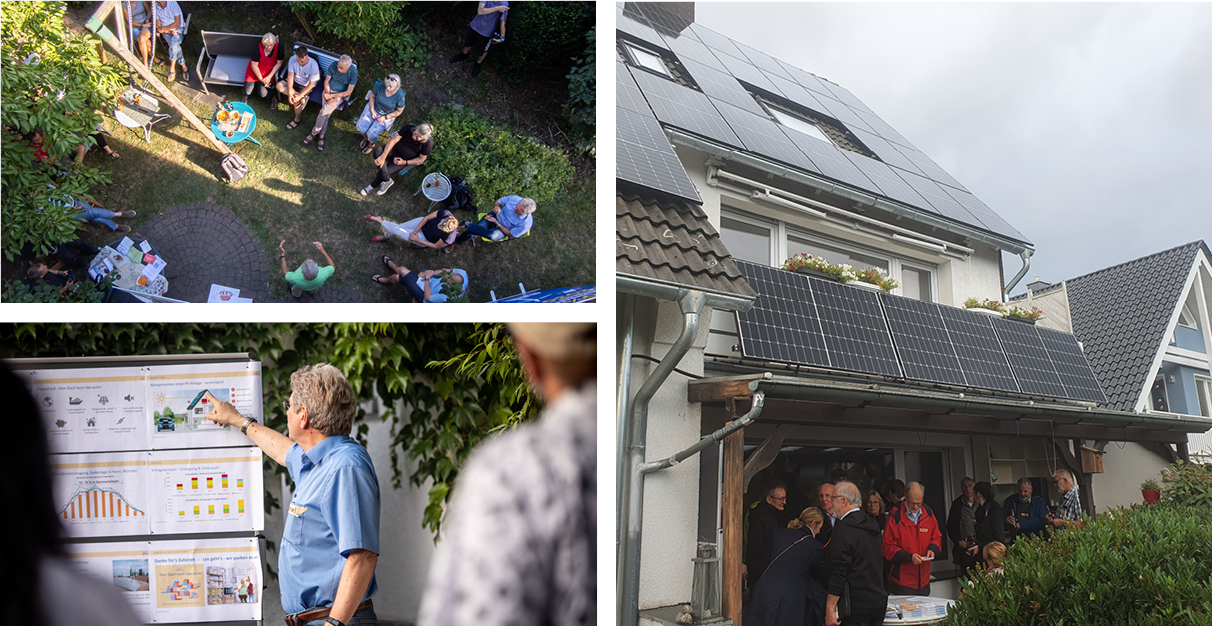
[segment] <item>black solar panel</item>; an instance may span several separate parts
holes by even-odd
[[[703,64],[720,71],[726,70],[709,48],[692,36],[687,35],[674,38],[670,38],[666,40],[670,48],[684,64],[687,59]]]
[[[890,168],[887,164],[853,152],[844,151],[840,152],[858,167],[877,187],[873,190],[886,197],[894,199],[909,205],[929,210],[930,206],[916,191]]]
[[[1107,400],[1085,357],[1075,337],[1069,334],[1037,326],[1036,329],[1066,391],[1067,397],[1079,400],[1102,403]]]
[[[769,92],[777,92],[776,88],[761,70],[748,61],[721,54],[718,58],[735,78]]]
[[[652,112],[626,65],[622,63],[616,63],[616,106],[647,116],[651,116]]]
[[[616,177],[621,179],[687,199],[697,204],[701,201],[695,188],[656,120],[616,106]]]
[[[1034,395],[1063,398],[1068,397],[1054,366],[1036,328],[1032,325],[1007,320],[1003,318],[990,318],[1022,392]]]
[[[964,386],[969,384],[966,380],[937,304],[884,294],[882,300],[894,343],[906,377],[912,379]]]
[[[832,368],[898,377],[902,374],[880,304],[878,295],[874,292],[844,285],[839,283],[814,278],[810,280]]]
[[[1006,356],[990,323],[990,318],[981,314],[946,306],[940,306],[939,311],[968,385],[973,387],[1019,393],[1019,387],[1009,366]]]
[[[792,275],[780,269],[735,260],[746,280],[760,295],[751,311],[738,314],[738,329],[743,355],[780,362],[825,367],[831,367],[809,282],[806,276]]]
[[[782,67],[774,57],[741,43],[737,43],[736,45],[750,62],[765,72],[772,75],[788,79],[791,78],[790,74]]]
[[[733,76],[727,73],[714,70],[703,64],[683,59],[683,64],[689,72],[703,92],[714,99],[723,101],[756,114],[765,114],[761,107]]]

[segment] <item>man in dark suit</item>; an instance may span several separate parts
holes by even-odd
[[[825,616],[827,626],[878,626],[883,623],[888,595],[883,585],[880,529],[878,523],[859,509],[863,498],[854,483],[841,482],[836,487],[833,499],[838,514],[828,552],[829,563],[828,592]]]
[[[759,502],[750,512],[744,563],[750,588],[754,588],[770,562],[771,556],[771,541],[776,529],[785,527],[785,517],[784,511],[787,500],[786,489],[782,483],[776,482],[769,487],[765,493],[763,501]]]

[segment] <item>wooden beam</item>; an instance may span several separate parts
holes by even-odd
[[[736,399],[749,398],[753,395],[748,386],[749,381],[717,381],[706,380],[702,381],[691,381],[687,386],[687,398],[690,403],[714,403],[723,402],[731,398]]]
[[[95,33],[145,80],[175,109],[222,154],[226,155],[231,152],[230,148],[214,136],[209,126],[196,117],[190,109],[128,50],[120,44],[115,36],[104,24],[105,19],[118,3],[118,0],[105,0],[86,24],[86,27]]]
[[[743,475],[743,492],[747,494],[749,485],[754,475],[771,464],[777,456],[787,435],[795,426],[788,424],[781,424],[776,426],[775,430],[759,447],[750,457],[749,461],[744,464]]]
[[[722,525],[723,529],[721,552],[722,578],[722,613],[725,618],[731,620],[734,626],[741,626],[742,608],[742,585],[741,566],[743,558],[742,552],[743,514],[743,444],[744,438],[743,431],[738,431],[727,437],[723,443]],[[729,422],[736,418],[735,402],[728,402]]]

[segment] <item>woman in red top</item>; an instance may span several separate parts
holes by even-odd
[[[271,33],[266,33],[258,47],[259,58],[250,60],[244,77],[245,103],[259,82],[260,98],[268,97],[274,78],[284,62],[284,54],[281,46],[276,36]]]

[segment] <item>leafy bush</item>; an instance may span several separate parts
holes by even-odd
[[[1017,540],[1007,553],[1004,575],[975,574],[974,585],[959,599],[946,623],[953,626],[1029,626],[1129,624],[1194,626],[1212,624],[1212,530],[1205,515],[1197,515],[1192,509],[1169,504],[1116,510],[1096,520],[1088,520],[1084,529],[1073,528],[1051,536]]]
[[[516,3],[509,11],[505,43],[492,48],[493,63],[509,79],[551,78],[566,75],[569,59],[581,53],[585,44],[585,33],[594,27],[595,9],[593,2],[536,2]]]
[[[1212,509],[1212,455],[1202,454],[1191,454],[1192,463],[1184,463],[1181,459],[1161,472],[1164,485],[1163,496],[1166,501],[1180,505],[1199,508],[1206,512]]]
[[[577,62],[566,77],[569,81],[569,100],[564,109],[565,114],[572,124],[578,147],[582,152],[592,156],[596,153],[596,27],[590,30],[586,38],[587,44],[583,56],[579,59],[573,59]]]
[[[70,33],[63,25],[64,4],[49,2],[4,2],[0,4],[0,70],[5,81],[0,122],[6,131],[0,134],[0,150],[5,155],[0,168],[0,199],[4,257],[11,260],[27,247],[35,253],[47,253],[58,244],[71,239],[81,223],[51,204],[52,199],[85,194],[90,188],[111,182],[107,173],[77,164],[37,164],[33,150],[20,135],[42,129],[46,153],[57,156],[71,155],[103,119],[93,107],[114,101],[124,81],[113,67],[101,64],[96,40],[92,35]],[[47,184],[60,178],[65,171],[72,174],[61,179],[59,189],[52,191]],[[36,53],[39,62],[23,62]]]
[[[330,34],[347,41],[364,41],[369,44],[372,51],[397,64],[418,66],[428,62],[433,43],[425,33],[414,29],[401,21],[401,10],[409,3],[405,2],[373,2],[355,1],[341,2],[291,1],[286,4],[293,10],[304,12],[309,20],[319,31]]]
[[[426,165],[447,175],[463,177],[474,191],[478,208],[484,210],[500,197],[512,194],[533,198],[543,211],[542,203],[551,200],[574,172],[563,152],[544,145],[533,138],[493,125],[487,120],[458,105],[445,105],[432,110],[425,121],[434,125],[433,152]]]
[[[64,289],[45,282],[40,282],[31,288],[19,280],[12,280],[5,285],[0,300],[6,303],[57,303],[61,302],[78,303],[86,303],[103,302],[107,291],[113,281],[112,277],[104,279],[100,285],[87,278],[83,279]]]

